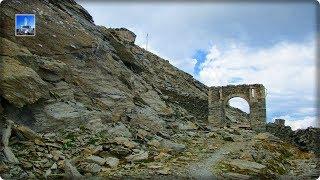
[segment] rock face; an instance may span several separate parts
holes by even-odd
[[[312,128],[310,127],[306,129],[301,129],[294,131],[293,137],[293,141],[300,147],[306,150],[312,150],[318,154],[319,156],[320,154],[320,129],[318,128]]]
[[[16,60],[12,58],[5,56],[1,56],[0,63],[0,91],[2,92],[2,96],[8,101],[13,104],[17,107],[22,107],[27,104],[31,104],[35,103],[39,99],[48,95],[48,89],[47,85],[39,76],[34,70],[28,67],[22,65]]]
[[[4,114],[9,115],[16,121],[22,121],[17,117],[28,116],[27,122],[23,122],[36,131],[49,131],[56,129],[76,127],[82,124],[86,124],[92,119],[100,119],[102,123],[121,122],[127,124],[130,120],[131,126],[138,128],[144,121],[144,130],[157,131],[167,131],[164,123],[180,119],[186,116],[194,116],[199,121],[207,119],[207,87],[196,80],[190,75],[178,69],[165,60],[145,50],[134,44],[136,34],[124,28],[114,29],[94,25],[91,15],[73,0],[61,1],[12,1],[8,0],[1,3],[1,40],[7,46],[0,51],[1,57],[0,65],[1,69],[0,83],[1,87],[0,95]],[[14,15],[20,12],[31,12],[35,14],[37,19],[37,35],[33,38],[15,37],[13,29],[15,25],[14,20]]]
[[[279,120],[274,123],[268,123],[266,127],[267,131],[284,140],[288,142],[296,144],[299,147],[304,150],[311,150],[320,155],[320,139],[319,137],[320,133],[320,129],[318,128],[314,128],[310,127],[306,129],[299,129],[293,132],[290,126],[285,126],[284,124],[284,120],[279,121]]]
[[[127,41],[129,43],[133,44],[135,41],[136,35],[134,33],[129,30],[125,28],[115,28],[117,29],[112,29],[111,32],[112,32],[122,39],[123,41]]]

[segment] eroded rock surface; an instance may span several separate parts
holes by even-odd
[[[1,56],[0,63],[0,90],[4,99],[15,105],[16,107],[20,108],[27,104],[33,104],[38,100],[47,96],[48,94],[48,89],[47,85],[34,70],[28,67],[22,65],[16,60],[12,58],[5,56]]]
[[[30,111],[29,116],[33,119],[32,128],[36,131],[50,131],[54,129],[66,128],[71,126],[75,127],[87,123],[94,117],[99,118],[104,122],[121,122],[126,123],[132,120],[135,126],[139,126],[140,121],[148,121],[143,128],[159,131],[165,131],[166,122],[171,122],[186,116],[194,116],[199,120],[207,120],[207,87],[196,80],[190,75],[178,69],[165,60],[153,54],[134,44],[136,35],[128,29],[122,28],[115,29],[96,26],[88,13],[73,0],[63,1],[14,1],[8,0],[1,3],[1,40],[7,46],[1,52],[0,66],[2,69],[0,78],[1,86],[1,97],[10,103],[10,112],[19,113],[22,106]],[[37,20],[37,34],[35,38],[27,38],[15,37],[12,28],[14,24],[13,15],[19,12],[30,12],[35,13]],[[7,107],[3,107],[5,112]]]

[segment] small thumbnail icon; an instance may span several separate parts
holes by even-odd
[[[36,22],[35,15],[33,14],[16,14],[15,17],[15,35],[18,36],[35,36],[35,20]]]

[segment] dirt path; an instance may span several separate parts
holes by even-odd
[[[211,168],[213,164],[218,163],[222,158],[223,160],[224,156],[231,152],[237,151],[244,147],[245,142],[234,142],[226,144],[219,149],[217,150],[208,157],[208,158],[201,161],[195,164],[190,165],[187,170],[188,176],[189,177],[191,177],[193,179],[202,179],[200,180],[207,179],[216,179],[216,178],[212,173],[212,172]]]

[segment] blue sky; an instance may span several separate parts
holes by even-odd
[[[26,24],[31,26],[33,29],[35,26],[35,17],[32,15],[17,15],[16,18],[16,26],[17,28],[21,27],[21,26]]]
[[[290,121],[286,123],[294,128],[302,128],[309,125],[315,126],[316,118],[315,76],[316,62],[316,7],[316,1],[303,2],[271,3],[262,2],[258,3],[225,3],[221,2],[211,3],[206,2],[198,3],[193,2],[189,3],[146,3],[88,2],[80,1],[79,3],[92,15],[96,24],[108,27],[125,27],[133,31],[137,36],[136,44],[145,47],[147,32],[149,36],[149,50],[168,60],[174,65],[191,74],[197,79],[209,86],[216,86],[230,84],[255,83],[263,83],[267,89],[267,110],[268,122],[276,118],[285,118]]]

